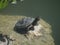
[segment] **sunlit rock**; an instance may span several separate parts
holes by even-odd
[[[13,45],[13,43],[14,39],[11,38],[6,35],[0,34],[0,45]]]
[[[28,39],[25,36],[14,31],[14,27],[18,20],[21,20],[26,17],[25,16],[13,16],[13,15],[0,15],[0,33],[9,35],[11,39],[12,38],[12,39],[17,39],[13,42],[13,45],[55,45],[55,43],[54,43],[54,38],[52,37],[52,29],[51,29],[52,26],[44,20],[42,18],[40,18],[40,21],[38,21],[38,24],[41,24],[43,28],[42,29],[40,29],[40,33],[38,33],[38,35],[34,35],[34,33],[32,34],[31,32],[30,35],[28,33],[27,36],[29,37],[30,36],[31,38]],[[38,27],[38,25],[35,26],[35,27]],[[39,35],[41,36],[39,37]],[[31,39],[30,41],[29,39]],[[28,28],[29,29],[29,28]],[[38,28],[39,29],[39,28]],[[32,30],[31,30],[32,31]],[[37,31],[38,32],[38,31]],[[40,35],[41,34],[41,35]],[[30,35],[31,35],[31,36]],[[37,37],[36,36],[37,36]],[[35,37],[36,37],[36,38]],[[31,38],[32,38],[32,39]]]

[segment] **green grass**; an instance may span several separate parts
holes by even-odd
[[[52,36],[51,37],[52,30],[51,29],[51,25],[50,25],[42,19],[41,19],[40,23],[44,26],[45,30],[43,31],[45,31],[42,37],[39,37],[39,39],[35,39],[31,40],[26,39],[24,36],[13,31],[13,29],[17,21],[20,20],[26,16],[14,16],[10,15],[12,16],[4,15],[0,15],[0,33],[5,34],[11,36],[11,37],[16,39],[13,43],[13,45],[54,45],[54,40]]]

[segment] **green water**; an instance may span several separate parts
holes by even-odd
[[[52,1],[54,0],[48,0],[50,1],[46,0],[24,0],[24,2],[19,2],[15,5],[11,5],[11,3],[9,6],[2,10],[0,10],[0,15],[20,15],[34,17],[39,16],[49,23],[50,24],[52,25],[53,37],[55,41],[55,43],[56,45],[60,45],[60,39],[59,41],[60,38],[60,34],[59,36],[60,32],[59,28],[60,24],[59,26],[60,20],[59,12],[60,14],[59,10],[60,4],[59,6],[59,1],[58,0],[54,1],[56,0]]]

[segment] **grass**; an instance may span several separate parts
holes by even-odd
[[[24,36],[13,31],[13,29],[17,21],[20,20],[26,16],[14,16],[10,15],[12,16],[4,15],[0,15],[0,33],[8,35],[13,38],[17,40],[13,41],[13,45],[55,45],[54,42],[54,40],[51,34],[52,33],[51,26],[52,25],[50,25],[42,19],[41,18],[40,22],[44,27],[45,31],[44,29],[44,33],[43,36],[38,39],[29,40],[24,37]]]

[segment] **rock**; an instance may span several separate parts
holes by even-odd
[[[20,20],[26,17],[27,16],[21,16],[15,15],[17,16],[9,15],[0,15],[0,33],[9,35],[10,36],[11,35],[12,36],[14,37],[11,37],[16,39],[16,42],[15,40],[13,45],[55,45],[54,39],[51,34],[52,34],[52,29],[51,28],[52,26],[43,19],[41,18],[39,22],[38,23],[42,25],[44,29],[40,30],[40,33],[44,35],[42,36],[41,36],[38,38],[34,38],[31,40],[26,39],[26,37],[24,37],[24,36],[20,34],[15,32],[13,29],[18,20]],[[12,34],[13,34],[14,35],[12,35]]]
[[[0,34],[0,45],[7,45],[8,43],[8,41],[6,37],[3,36],[5,35]]]
[[[13,41],[15,40],[9,39],[11,38],[6,35],[4,35],[0,34],[0,45],[13,45]]]

